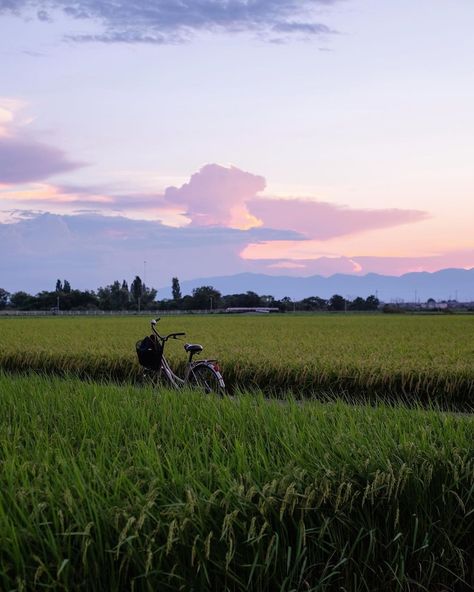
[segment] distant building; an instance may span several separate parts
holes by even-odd
[[[230,307],[225,309],[225,313],[271,313],[280,312],[280,309],[276,307]]]

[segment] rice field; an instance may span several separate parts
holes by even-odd
[[[432,592],[473,590],[474,582],[474,420],[471,416],[380,405],[373,407],[311,401],[281,405],[256,394],[223,400],[190,392],[174,393],[33,374],[18,376],[0,372],[0,590],[73,590],[298,591],[376,591],[427,590]],[[103,323],[98,332],[79,331],[68,321],[62,326],[72,328],[66,340],[47,330],[29,333],[33,338],[22,346],[33,355],[52,350],[59,356],[58,343],[66,344],[64,356],[82,343],[77,359],[90,360],[101,351],[109,364],[129,355],[117,339],[142,323]],[[118,349],[108,348],[105,336],[113,325]],[[91,337],[97,348],[89,352],[85,344]],[[246,319],[236,320],[242,334]],[[33,337],[41,335],[43,351]],[[213,327],[218,337],[220,319]],[[205,340],[212,344],[224,343],[215,339]]]
[[[373,315],[269,315],[253,316],[198,315],[165,317],[159,322],[161,332],[186,331],[188,341],[203,343],[205,347],[203,355],[220,359],[226,381],[230,389],[261,390],[268,395],[284,396],[289,392],[298,397],[337,395],[353,400],[381,399],[420,403],[455,409],[472,410],[474,397],[474,316],[449,316],[437,317]],[[134,349],[136,340],[149,333],[149,322],[146,317],[70,318],[0,318],[0,368],[12,371],[34,370],[46,373],[122,382],[136,379],[140,372]],[[167,354],[173,365],[182,370],[186,359],[181,342],[171,342]]]

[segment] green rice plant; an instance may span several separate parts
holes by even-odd
[[[280,402],[243,394],[235,399],[219,399],[190,392],[164,392],[32,375],[20,377],[0,376],[0,590],[110,590],[329,591],[470,590],[474,585],[474,420],[471,416],[408,408],[348,406],[342,403]]]
[[[388,317],[384,315],[275,315],[232,317],[223,314],[163,317],[160,324],[164,332],[176,330],[186,331],[188,340],[200,342],[205,346],[205,356],[220,358],[227,383],[231,390],[239,387],[260,389],[268,394],[292,391],[302,397],[309,397],[322,392],[344,393],[358,400],[384,397],[388,400],[403,400],[411,402],[435,403],[446,408],[471,409],[473,405],[474,385],[474,316],[422,317],[418,316]],[[71,318],[0,319],[0,367],[12,371],[33,370],[98,379],[135,380],[140,372],[134,351],[135,341],[149,331],[148,319],[141,317],[122,317],[90,318]],[[179,342],[173,342],[167,350],[171,362],[181,371],[184,366],[185,356]]]

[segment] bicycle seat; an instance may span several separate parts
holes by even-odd
[[[186,352],[190,352],[197,353],[202,351],[203,350],[203,346],[199,344],[190,344],[186,343],[184,346],[184,348]]]

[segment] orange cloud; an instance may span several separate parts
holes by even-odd
[[[100,203],[105,204],[109,204],[113,202],[113,198],[105,195],[82,195],[62,191],[60,187],[44,183],[37,183],[20,190],[10,190],[2,191],[1,198],[5,200],[26,205],[33,202],[37,205],[43,205],[48,207],[56,205],[73,204],[79,203],[83,205],[89,202],[95,204]]]

